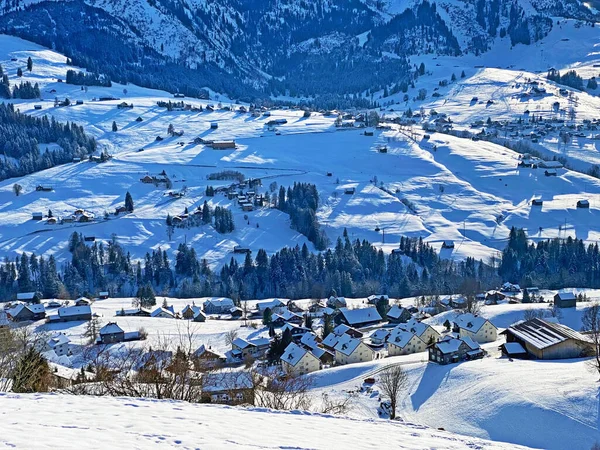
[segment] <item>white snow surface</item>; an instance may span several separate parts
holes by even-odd
[[[525,448],[468,437],[464,437],[414,424],[395,423],[384,420],[363,420],[295,411],[282,412],[256,408],[242,408],[137,399],[57,395],[32,395],[0,394],[0,419],[3,424],[0,445],[7,448],[36,449],[107,449],[152,449],[156,448],[203,449],[325,449],[338,448],[371,449],[389,448],[400,449],[488,449],[493,450]]]

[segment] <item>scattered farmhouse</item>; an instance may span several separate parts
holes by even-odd
[[[511,326],[501,333],[505,334],[507,343],[519,343],[526,350],[530,357],[540,359],[558,359],[575,358],[580,357],[593,349],[593,345],[588,337],[564,325],[536,318],[528,321],[523,321]]]
[[[387,313],[387,318],[390,323],[405,323],[410,320],[412,316],[410,312],[405,308],[401,307],[395,304]]]
[[[33,321],[42,319],[46,317],[45,308],[43,304],[25,304],[19,303],[6,311],[7,317],[14,322],[29,321]]]
[[[171,319],[175,318],[175,314],[172,308],[165,308],[161,306],[157,308],[151,313],[151,317],[156,318],[171,318]]]
[[[568,308],[576,306],[576,295],[572,292],[560,292],[554,295],[554,305],[559,308]]]
[[[91,320],[92,316],[92,312],[90,306],[86,305],[87,306],[76,306],[64,307],[58,308],[56,315],[48,316],[47,320],[51,323],[56,322],[84,321]]]

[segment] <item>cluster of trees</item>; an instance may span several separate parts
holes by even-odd
[[[37,99],[41,96],[39,87],[37,83],[33,84],[27,81],[14,86],[12,92],[12,98],[19,99]]]
[[[319,250],[324,250],[327,246],[329,241],[324,231],[321,229],[316,217],[319,201],[319,197],[317,189],[314,184],[304,183],[294,183],[293,187],[288,187],[287,191],[283,186],[280,187],[276,205],[278,209],[289,214],[292,228],[296,230],[308,238],[315,246]]]
[[[547,73],[547,79],[563,85],[568,86],[575,89],[582,90],[584,89],[583,79],[579,76],[575,70],[570,70],[565,73],[561,75],[559,71],[552,70]]]
[[[0,179],[21,176],[72,161],[73,157],[85,158],[96,150],[96,141],[91,137],[85,134],[82,127],[72,123],[62,124],[46,116],[39,118],[22,114],[11,104],[1,103],[0,108],[0,153],[7,157],[0,160]],[[38,145],[42,143],[57,143],[59,147],[51,151],[40,152]]]
[[[111,87],[112,85],[111,80],[105,75],[97,73],[85,73],[81,71],[76,71],[69,68],[66,75],[66,83],[71,84],[86,86],[96,86]]]
[[[508,244],[503,252],[502,259],[499,269],[499,274],[506,280],[526,287],[535,286],[542,288],[557,289],[572,286],[596,288],[600,288],[600,252],[598,244],[590,244],[586,246],[582,240],[570,238],[541,241],[536,244],[528,243],[527,233],[522,229],[513,228],[510,233]]]

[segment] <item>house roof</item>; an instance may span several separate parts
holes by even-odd
[[[508,355],[519,354],[527,353],[526,352],[526,351],[520,343],[516,342],[508,342],[504,344],[503,345]]]
[[[488,320],[480,316],[477,316],[470,313],[458,315],[454,321],[459,328],[467,330],[471,332],[476,333],[481,329]],[[489,323],[496,328],[491,322]]]
[[[335,336],[340,336],[347,333],[347,331],[351,330],[353,328],[345,324],[340,324],[333,329],[333,334],[337,335]]]
[[[346,299],[343,297],[337,297],[331,296],[327,301],[327,305],[336,304],[338,304],[346,306],[347,304]]]
[[[382,328],[381,328],[379,329],[378,329],[373,333],[370,336],[371,339],[375,339],[383,341],[384,340],[390,335],[390,331]]]
[[[368,308],[355,309],[341,308],[340,312],[351,326],[356,324],[360,324],[370,322],[375,322],[383,320],[375,307],[366,307]]]
[[[218,352],[213,350],[214,349],[207,349],[205,345],[203,344],[194,352],[193,356],[198,357],[200,357],[206,353],[213,354],[220,358],[225,359],[225,356]]]
[[[52,349],[60,345],[66,344],[70,343],[70,339],[65,335],[59,333],[54,335],[47,341],[47,345]]]
[[[312,331],[308,328],[292,323],[285,323],[281,328],[282,333],[287,330],[289,329],[291,331],[292,329],[299,330],[305,330],[303,331],[308,332]]]
[[[410,342],[413,337],[420,339],[419,337],[414,334],[399,327],[395,327],[388,338],[388,345],[393,345],[398,347],[403,348]]]
[[[161,313],[165,313],[170,316],[173,317],[174,315],[173,311],[172,311],[169,309],[161,307],[157,307],[151,314],[151,317],[156,317],[160,315]]]
[[[576,297],[574,293],[572,292],[560,292],[556,294],[560,300],[576,300]]]
[[[330,333],[323,339],[322,344],[333,349],[341,338],[334,333]]]
[[[235,371],[230,371],[228,372],[219,372],[204,374],[202,377],[202,390],[206,392],[233,391],[243,389],[251,389],[253,386],[251,375],[245,372]]]
[[[459,350],[460,346],[464,343],[468,346],[470,350],[476,350],[480,348],[478,344],[474,342],[469,338],[454,338],[450,336],[446,336],[445,338],[435,344],[438,349],[444,354],[453,353]]]
[[[204,302],[204,304],[205,308],[207,304],[209,304],[216,307],[225,308],[230,308],[234,306],[235,306],[233,300],[229,298],[211,298],[213,299],[209,299]]]
[[[411,333],[415,334],[420,338],[431,326],[422,322],[419,322],[414,319],[410,319],[407,323],[399,324],[396,328],[411,332]]]
[[[312,349],[314,349],[318,347],[317,337],[313,332],[308,332],[303,334],[300,340],[300,343]]]
[[[541,319],[536,318],[528,321],[520,322],[508,328],[505,333],[510,333],[527,343],[538,349],[542,350],[561,343],[571,339],[582,342],[589,342],[588,338],[580,333],[562,324],[554,323]]]
[[[256,306],[259,311],[263,311],[269,308],[271,309],[285,306],[285,303],[278,299],[275,299],[271,300],[258,302],[257,301]]]
[[[409,312],[404,308],[397,305],[394,305],[387,313],[387,317],[394,319],[400,319],[404,311],[405,311]]]
[[[379,295],[371,295],[367,297],[367,299],[369,302],[382,299],[382,298],[385,300],[389,300],[389,299],[388,295],[381,294]]]
[[[317,358],[316,356],[312,354],[309,350],[296,344],[292,342],[286,348],[282,356],[281,355],[281,360],[295,367],[301,359],[307,354],[310,354],[312,357]]]
[[[201,311],[201,309],[199,306],[191,305],[187,304],[182,310],[181,313],[183,314],[187,312],[188,310],[192,311],[194,315],[197,314],[198,311]]]
[[[277,314],[277,315],[287,322],[288,321],[292,319],[301,319],[302,321],[302,316],[293,312],[289,311],[290,310],[286,310],[279,314]]]
[[[36,293],[37,292],[27,292],[23,293],[18,293],[17,296],[17,300],[31,300],[35,297]]]
[[[337,343],[334,348],[336,352],[339,352],[347,356],[351,355],[358,347],[362,343],[361,339],[353,338],[349,335],[345,334],[340,337]]]
[[[83,306],[78,306],[64,307],[58,308],[58,315],[61,317],[66,317],[78,315],[84,315],[88,314],[91,315],[91,309],[89,305],[85,305]]]
[[[110,322],[100,329],[99,332],[100,335],[107,335],[111,334],[124,333],[124,330],[120,328],[118,324],[113,322]]]
[[[196,317],[204,316],[205,319],[206,317],[206,315],[202,310],[198,309],[199,310],[195,312],[193,316],[194,319],[198,318]]]

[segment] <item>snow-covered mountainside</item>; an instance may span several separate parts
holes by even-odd
[[[487,449],[492,450],[525,449],[514,445],[461,436],[416,425],[377,420],[360,420],[300,412],[281,412],[262,409],[202,405],[179,402],[146,400],[130,398],[108,398],[81,396],[0,394],[0,419],[3,423],[0,443],[7,448],[30,449],[54,448],[123,449],[141,448],[264,449],[280,448],[307,449],[329,449],[334,448],[375,449],[385,448],[404,449]]]
[[[411,55],[477,53],[485,52],[497,41],[502,41],[507,48],[518,43],[531,44],[544,37],[553,26],[553,17],[572,17],[589,21],[595,13],[577,0],[520,1],[448,0],[437,3],[422,1],[323,0],[307,2],[299,0],[273,1],[229,0],[218,2],[196,0],[158,1],[132,0],[18,1],[0,0],[0,29],[57,49],[85,67],[107,73],[115,80],[143,81],[143,85],[190,91],[207,86],[240,97],[251,98],[264,95],[323,96],[355,94],[409,80],[410,68],[405,58]],[[176,78],[172,72],[178,68],[180,72]]]

